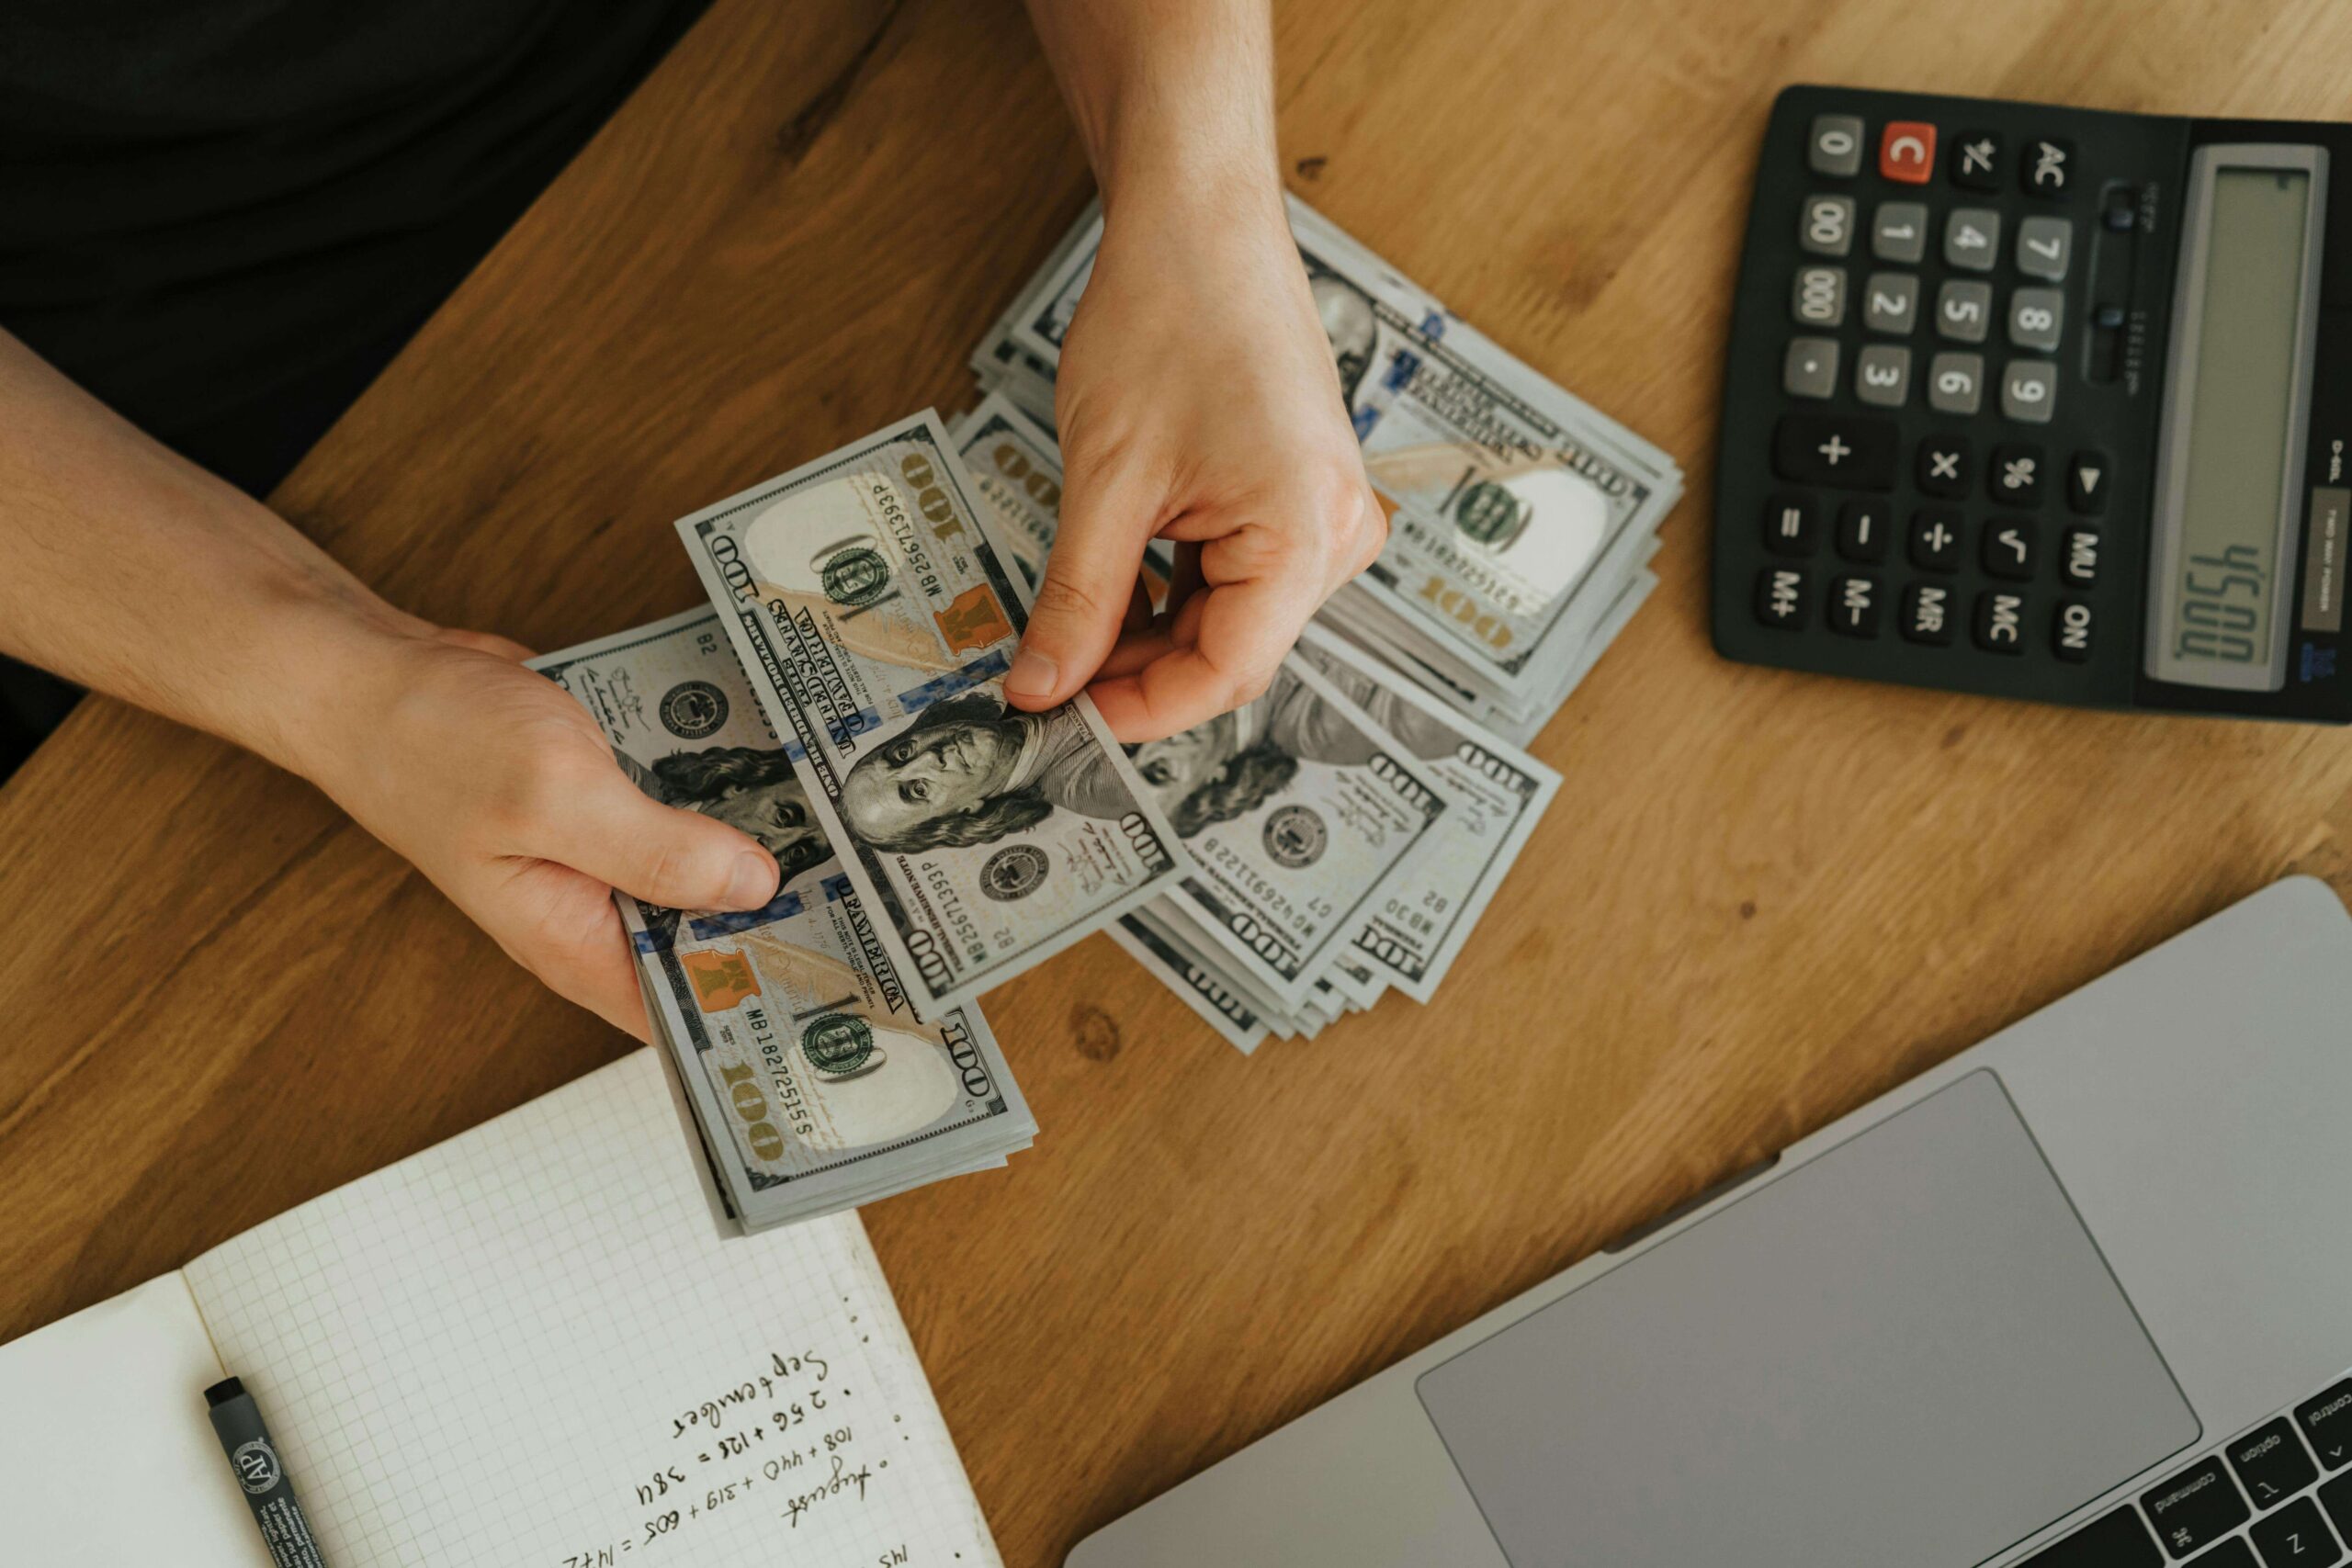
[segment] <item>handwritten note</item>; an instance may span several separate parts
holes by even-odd
[[[216,1344],[263,1402],[330,1561],[349,1566],[416,1562],[576,1568],[630,1562],[808,1568],[998,1568],[998,1559],[881,1274],[854,1214],[722,1241],[686,1160],[657,1062],[641,1052],[535,1103],[260,1227],[190,1264],[186,1276]]]

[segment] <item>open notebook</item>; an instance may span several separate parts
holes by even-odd
[[[205,1414],[204,1387],[233,1373],[254,1393],[328,1563],[581,1568],[590,1564],[997,1567],[998,1556],[858,1218],[844,1213],[746,1238],[720,1239],[705,1184],[681,1145],[670,1089],[652,1053],[641,1050],[558,1091],[251,1230],[168,1275],[0,1348],[0,1493],[9,1522],[2,1559],[51,1565],[168,1562],[187,1568],[267,1568],[267,1555]]]

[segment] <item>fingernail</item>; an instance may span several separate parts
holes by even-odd
[[[739,856],[727,893],[726,907],[740,910],[754,909],[766,905],[777,886],[779,874],[776,861],[763,852],[747,852]]]
[[[1005,689],[1011,695],[1041,701],[1050,696],[1055,688],[1058,671],[1057,665],[1053,659],[1024,645],[1019,649],[1005,677]]]

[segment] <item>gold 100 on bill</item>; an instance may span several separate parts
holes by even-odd
[[[1038,715],[1011,709],[1001,687],[1028,615],[1025,596],[939,421],[928,411],[681,521],[677,526],[757,698],[810,785],[810,802],[874,920],[874,932],[929,1015],[1042,961],[1171,882],[1187,869],[1170,827],[1087,697]]]

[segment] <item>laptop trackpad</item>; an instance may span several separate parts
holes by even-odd
[[[1419,1394],[1513,1568],[1696,1566],[1962,1568],[1981,1562],[2199,1437],[2199,1426],[1993,1072],[1984,1069],[1957,1081],[1422,1375]]]

